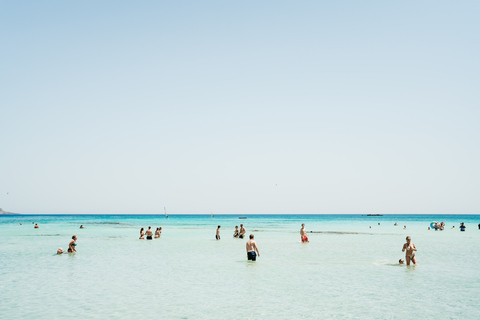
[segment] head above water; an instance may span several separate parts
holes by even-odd
[[[400,259],[399,258],[399,262],[398,260],[399,264],[404,264],[404,260]]]

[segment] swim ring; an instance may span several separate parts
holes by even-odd
[[[433,221],[430,223],[430,226],[431,228],[435,228],[435,225],[438,223]]]

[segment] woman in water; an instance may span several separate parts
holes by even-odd
[[[417,265],[417,263],[414,251],[418,251],[417,250],[415,246],[411,241],[411,237],[409,236],[406,237],[406,242],[403,247],[402,250],[402,252],[406,252],[406,262],[407,266],[410,265],[410,261],[412,261],[416,267]]]
[[[143,226],[140,230],[140,238],[138,239],[144,239],[144,235],[145,235]]]
[[[68,252],[76,252],[76,244],[77,246],[76,242],[77,238],[76,235],[74,235],[72,236],[72,240],[69,244]]]
[[[157,238],[160,238],[160,228],[157,228],[155,232],[155,236],[153,237]]]
[[[235,229],[233,237],[238,238],[239,236],[239,231],[238,226],[235,226]]]

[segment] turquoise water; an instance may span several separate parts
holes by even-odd
[[[166,319],[313,319],[324,318],[399,319],[407,317],[454,319],[475,319],[480,308],[480,272],[478,266],[480,259],[480,215],[438,215],[390,215],[370,217],[353,215],[249,215],[240,220],[237,216],[169,216],[131,215],[105,216],[97,215],[17,216],[0,216],[0,315],[6,319],[62,319],[66,318],[89,319],[128,319],[140,317],[158,317]],[[255,263],[246,261],[245,240],[232,238],[234,226],[244,223],[248,234],[254,233],[261,255]],[[394,265],[405,254],[400,251],[408,234],[417,248],[418,267]],[[153,229],[163,226],[162,238],[151,241],[139,240],[139,229],[151,225]],[[73,233],[78,237],[77,254],[55,255],[57,247],[66,249]],[[301,223],[306,223],[310,244],[301,244],[299,234]],[[432,220],[446,222],[445,231],[426,230]],[[215,241],[215,229],[220,223],[222,240]],[[466,222],[467,232],[458,231],[459,222]],[[40,229],[34,229],[32,222],[39,223]],[[86,229],[78,229],[81,223]]]

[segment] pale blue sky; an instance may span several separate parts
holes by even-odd
[[[345,213],[433,213],[480,213],[480,89],[479,1],[82,1],[57,1],[0,1],[0,205],[4,210],[25,213],[162,213],[165,206],[169,213],[293,213],[298,214]]]

